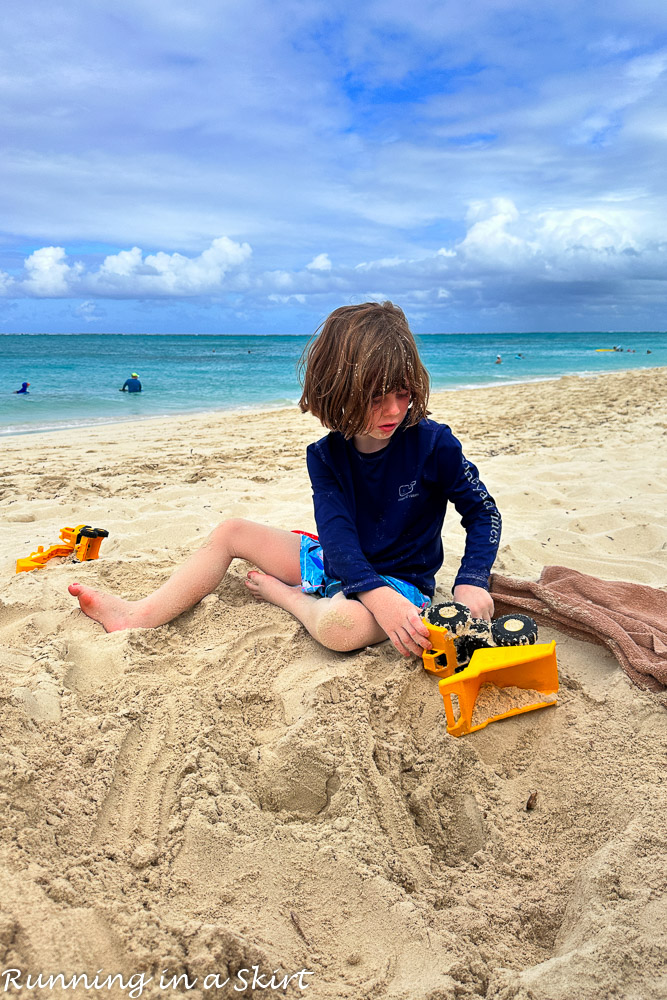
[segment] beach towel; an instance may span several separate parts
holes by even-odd
[[[632,681],[642,688],[666,695],[662,702],[667,703],[667,591],[633,583],[603,580],[562,566],[546,566],[538,581],[518,580],[496,574],[491,576],[491,594],[496,605],[496,614],[507,614],[519,608],[534,617],[538,623],[551,625],[574,637],[608,646]]]

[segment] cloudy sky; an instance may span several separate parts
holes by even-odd
[[[0,200],[0,332],[310,332],[331,309],[348,302],[389,298],[403,305],[416,332],[665,329],[667,325],[667,8],[664,0],[559,0],[356,0],[4,0],[0,52]]]

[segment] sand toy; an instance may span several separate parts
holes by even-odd
[[[81,562],[98,558],[101,544],[104,538],[108,537],[108,531],[100,528],[93,528],[89,525],[81,524],[74,528],[66,527],[62,528],[59,533],[60,541],[45,550],[42,545],[28,557],[18,559],[16,565],[16,574],[42,568],[51,559],[55,558],[72,556],[74,562]]]
[[[483,728],[491,722],[557,703],[558,677],[555,643],[536,644],[537,628],[534,621],[527,616],[516,614],[497,619],[491,626],[471,617],[463,605],[447,604],[431,608],[424,619],[433,648],[423,653],[424,668],[439,677],[439,689],[443,698],[449,734],[457,737]],[[456,694],[459,712],[456,718],[451,696]]]

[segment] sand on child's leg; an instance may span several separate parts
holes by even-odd
[[[223,522],[215,528],[202,548],[193,553],[159,589],[138,601],[130,601],[74,583],[68,588],[71,595],[78,599],[82,611],[110,632],[130,628],[154,628],[169,622],[198,603],[221,583],[233,558],[247,559],[290,583],[300,581],[299,536],[291,532],[262,525],[243,519],[235,518]]]
[[[255,597],[265,600],[290,612],[304,625],[313,638],[328,648],[337,651],[350,651],[385,640],[387,635],[380,627],[373,616],[360,602],[347,599],[341,592],[332,598],[318,597],[303,593],[300,587],[287,585],[269,575],[254,571],[249,571],[245,584]]]

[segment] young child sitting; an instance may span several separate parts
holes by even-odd
[[[234,557],[250,561],[262,571],[249,571],[245,583],[253,595],[290,611],[322,645],[338,651],[354,650],[389,638],[400,654],[419,654],[431,645],[421,617],[435,591],[435,575],[443,563],[442,528],[448,501],[454,505],[466,530],[465,552],[452,591],[455,600],[469,607],[473,616],[490,619],[494,607],[487,585],[499,543],[501,520],[498,510],[448,426],[427,419],[429,380],[403,312],[390,302],[346,306],[333,311],[305,353],[301,410],[314,414],[331,433],[307,448],[307,466],[313,490],[318,537],[270,527],[242,519],[228,519],[215,528],[202,549],[192,555],[157,591],[138,601],[129,601],[74,583],[68,588],[86,614],[110,631],[161,626],[190,608],[218,587]]]

